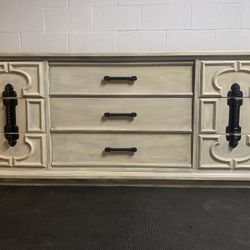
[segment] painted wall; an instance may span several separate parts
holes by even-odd
[[[158,51],[216,50],[243,50],[250,49],[250,0],[0,0],[0,52],[7,52],[101,52],[132,51],[143,51],[147,52]]]

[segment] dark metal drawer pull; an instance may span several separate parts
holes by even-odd
[[[3,99],[3,103],[6,108],[6,124],[4,128],[5,136],[10,146],[14,147],[16,144],[19,137],[19,133],[18,135],[19,130],[18,126],[16,124],[16,106],[18,105],[18,101],[16,92],[11,84],[6,84],[5,89],[2,94]]]
[[[105,114],[104,112],[104,117],[108,118],[111,117],[128,117],[133,118],[137,116],[137,113],[133,112],[129,113],[112,113],[106,112]]]
[[[119,77],[113,76],[115,77],[108,76],[104,76],[104,79],[102,80],[107,81],[131,81],[133,82],[137,80],[137,77],[136,76],[124,77]]]
[[[227,141],[229,141],[229,143],[230,147],[235,148],[238,144],[238,143],[241,139],[241,128],[239,124],[240,118],[240,107],[243,103],[243,94],[238,83],[234,83],[231,87],[231,89],[228,93],[227,98],[228,96],[227,105],[229,105],[229,123],[227,127],[226,128],[226,133],[228,134],[226,137]]]
[[[136,147],[126,148],[115,148],[107,147],[103,150],[108,153],[113,152],[124,152],[133,153],[137,152],[137,148]]]

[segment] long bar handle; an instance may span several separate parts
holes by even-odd
[[[103,150],[107,153],[116,152],[124,152],[133,153],[137,152],[137,148],[136,147],[126,148],[115,148],[107,147]]]
[[[6,124],[4,127],[5,137],[7,140],[10,146],[14,147],[16,144],[19,137],[19,129],[17,125],[16,124],[16,106],[18,105],[18,101],[16,91],[14,91],[14,87],[9,83],[7,84],[6,84],[5,88],[2,94],[3,99],[3,103],[6,109]]]
[[[133,82],[137,80],[137,77],[135,76],[124,77],[112,76],[114,77],[110,76],[104,76],[103,80],[106,81],[128,81]]]
[[[229,105],[229,123],[226,129],[227,136],[226,137],[227,141],[229,141],[229,146],[233,148],[237,147],[238,143],[241,139],[241,128],[239,124],[240,118],[240,107],[243,103],[243,94],[238,83],[234,83],[233,85],[232,83],[231,89],[228,93],[227,98],[228,96],[227,105]]]
[[[133,118],[137,116],[137,113],[136,112],[126,113],[115,113],[105,112],[104,115],[104,117],[108,118],[113,117],[128,117]]]

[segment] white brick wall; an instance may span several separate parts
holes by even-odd
[[[0,0],[0,52],[90,52],[143,51],[148,52],[202,50],[250,50],[250,0]]]

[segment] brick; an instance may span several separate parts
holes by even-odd
[[[27,6],[25,7],[30,6],[38,7],[51,6],[67,6],[68,4],[67,0],[20,0],[21,7],[22,6]]]
[[[164,51],[165,35],[163,31],[146,31],[142,32],[130,31],[126,31],[122,32],[118,32],[118,50],[121,51]]]
[[[88,7],[72,7],[68,8],[62,7],[53,7],[49,8],[45,8],[44,12],[45,14],[45,30],[49,32],[79,32],[89,30],[91,29],[91,9]]]
[[[237,4],[207,4],[203,5],[194,5],[192,11],[192,28],[195,29],[226,29],[239,28],[240,26],[241,6]]]
[[[216,49],[221,50],[249,50],[250,36],[250,30],[221,30],[216,32]]]
[[[20,52],[19,35],[18,33],[0,33],[0,42],[1,40],[0,51],[3,52]]]
[[[106,7],[101,6],[99,7],[94,7],[93,12],[93,26],[94,30],[133,30],[140,29],[140,7],[135,6],[131,7],[132,6],[112,7],[114,6]]]
[[[0,32],[10,32],[31,31],[43,31],[44,27],[42,11],[42,9],[38,8],[23,8],[15,7],[17,8],[11,7],[4,7],[0,8]]]
[[[111,5],[115,5],[117,4],[117,0],[69,0],[69,6],[87,6],[85,5],[93,6],[100,5],[104,6]]]
[[[67,52],[68,50],[67,37],[67,33],[23,33],[21,34],[22,46],[22,51],[27,52]]]
[[[250,5],[243,5],[242,10],[242,16],[241,27],[244,28],[249,28],[250,26],[249,14],[250,12],[249,13],[250,9]]]
[[[70,52],[106,52],[115,51],[116,49],[116,33],[114,32],[87,32],[83,33],[70,33],[69,36],[69,46]]]
[[[145,30],[149,30],[172,29],[186,29],[191,27],[191,6],[184,4],[180,5],[165,5],[143,6],[142,11],[142,29]]]
[[[209,1],[205,0],[118,0],[118,3],[121,5],[151,5],[168,4],[185,4],[189,3],[196,4],[206,3]],[[209,0],[210,3],[216,3],[220,0]],[[246,1],[248,0],[244,0]]]
[[[198,31],[189,30],[187,31],[171,31],[167,32],[166,46],[167,50],[178,51],[183,50],[181,51],[194,50],[213,50],[215,47],[215,32],[213,31]]]

